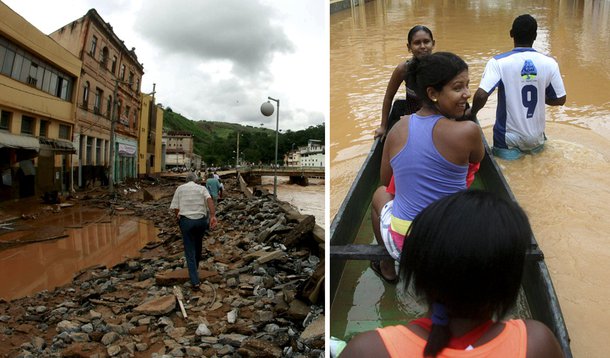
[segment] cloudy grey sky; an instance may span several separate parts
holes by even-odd
[[[328,8],[325,0],[53,0],[1,0],[43,32],[48,34],[82,16],[92,7],[109,23],[128,48],[135,47],[139,61],[144,65],[143,92],[151,92],[155,82],[157,101],[190,119],[230,122],[275,129],[275,115],[265,118],[260,112],[260,106],[269,96],[280,100],[280,129],[296,130],[323,123],[328,118]]]

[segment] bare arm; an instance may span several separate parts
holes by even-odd
[[[379,335],[376,331],[368,331],[360,334],[351,339],[339,357],[343,358],[372,357],[381,358],[390,357]]]
[[[561,106],[565,104],[566,100],[566,95],[563,96],[555,99],[547,98],[546,97],[545,102],[547,105],[554,106]]]
[[[405,63],[400,63],[394,70],[388,83],[384,97],[382,109],[381,123],[379,127],[375,131],[375,137],[383,137],[387,134],[388,126],[388,120],[393,100],[400,86],[404,79],[404,75],[406,71],[406,67]]]
[[[485,149],[483,143],[483,139],[482,130],[478,124],[474,122],[468,122],[472,124],[471,126],[475,127],[471,132],[471,141],[473,148],[473,150],[470,155],[469,159],[469,163],[479,163],[483,158],[485,153]]]
[[[174,213],[177,219],[179,219],[179,210],[180,209],[176,208],[172,210],[174,210]]]
[[[485,105],[489,96],[489,94],[484,90],[480,88],[478,88],[473,98],[472,106],[470,109],[470,114],[475,117],[476,117],[477,114]]]
[[[534,357],[547,357],[551,358],[555,357],[559,358],[564,356],[558,341],[548,327],[539,321],[529,320],[525,320],[527,335],[527,358]]]

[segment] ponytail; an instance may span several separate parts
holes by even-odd
[[[444,85],[456,76],[463,71],[468,69],[468,65],[458,56],[452,53],[446,52],[439,52],[432,54],[419,57],[415,57],[409,61],[405,75],[405,80],[409,88],[412,88],[423,103],[434,106],[434,104],[427,94],[427,88],[432,87],[437,91],[441,91]]]
[[[442,304],[436,303],[432,303],[432,325],[424,351],[424,357],[435,357],[447,346],[451,336],[450,331],[448,326],[449,318],[446,311],[446,307]]]

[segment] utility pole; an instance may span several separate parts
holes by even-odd
[[[236,159],[236,170],[238,173],[239,159],[239,139],[240,133],[238,130],[237,134],[237,138]]]
[[[116,112],[117,99],[118,87],[119,80],[115,78],[115,84],[113,94],[113,102],[112,106],[111,115],[110,141],[110,145],[109,154],[110,158],[109,177],[109,192],[114,193],[115,156],[115,135],[116,123],[117,121],[115,117],[117,113]]]

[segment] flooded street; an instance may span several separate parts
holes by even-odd
[[[78,207],[66,208],[61,214],[52,214],[48,217],[39,219],[44,221],[46,229],[56,233],[65,233],[66,237],[52,240],[27,244],[0,251],[0,272],[12,272],[0,281],[0,298],[11,300],[33,294],[45,290],[51,291],[55,288],[71,282],[76,273],[86,268],[99,265],[111,267],[130,258],[138,256],[141,248],[157,237],[158,231],[151,221],[122,215],[108,216],[105,211],[88,209],[82,210]],[[25,236],[31,234],[26,225],[22,230],[0,235],[1,242],[17,235]],[[30,230],[35,234],[41,234],[33,225]]]
[[[325,223],[325,185],[323,179],[309,179],[309,186],[302,186],[294,184],[288,184],[289,178],[278,176],[278,186],[277,191],[278,199],[289,203],[299,209],[300,214],[305,214],[314,215],[316,220],[316,224],[323,228]],[[273,177],[262,177],[262,186],[273,194]]]
[[[533,48],[557,58],[567,91],[567,101],[564,107],[547,107],[547,145],[543,153],[513,162],[498,161],[519,202],[529,215],[536,237],[544,253],[572,341],[573,356],[603,357],[607,347],[610,297],[606,294],[610,288],[610,240],[607,234],[610,218],[607,214],[610,200],[610,105],[609,96],[610,70],[607,59],[610,55],[610,2],[597,0],[545,2],[518,1],[503,3],[489,1],[457,3],[439,1],[423,2],[371,1],[362,6],[332,14],[330,18],[331,104],[330,136],[331,184],[330,217],[333,218],[373,142],[373,132],[380,122],[382,101],[389,78],[396,65],[411,57],[406,48],[406,36],[409,29],[416,24],[425,24],[433,31],[436,42],[435,51],[452,51],[463,57],[470,67],[470,89],[474,94],[488,58],[513,48],[509,30],[514,18],[523,13],[531,13],[538,20],[538,36]],[[486,137],[490,141],[496,106],[496,90],[478,116]],[[362,276],[354,279],[355,290],[375,278],[363,265]],[[367,312],[350,312],[349,317],[364,316]],[[404,84],[395,98],[405,98]]]

